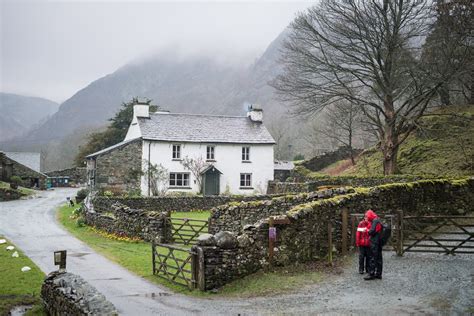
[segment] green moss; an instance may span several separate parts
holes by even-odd
[[[421,175],[431,177],[456,177],[474,174],[474,105],[462,107],[452,107],[440,110],[420,120],[418,129],[408,137],[404,143],[400,146],[398,154],[398,166],[401,174]],[[374,148],[360,155],[356,167],[346,170],[344,174],[368,176],[383,175],[381,151]]]

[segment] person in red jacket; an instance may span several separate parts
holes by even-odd
[[[370,229],[370,223],[365,216],[362,221],[358,225],[356,236],[356,245],[359,250],[359,273],[364,275],[364,271],[369,273],[370,249],[370,238],[368,233]]]
[[[368,210],[365,215],[371,226],[368,232],[370,239],[370,250],[369,271],[369,275],[364,278],[365,280],[382,279],[383,260],[382,253],[382,244],[381,240],[383,227],[381,222],[379,218],[374,211]]]

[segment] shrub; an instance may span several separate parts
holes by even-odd
[[[113,197],[114,195],[115,194],[111,191],[108,190],[103,192],[103,196],[108,197]]]
[[[18,176],[14,176],[10,177],[10,187],[13,189],[17,189],[22,183],[22,179]]]
[[[76,203],[81,203],[87,196],[89,194],[89,190],[87,189],[82,189],[78,191],[76,197]]]
[[[76,226],[79,227],[84,227],[85,225],[85,219],[82,217],[78,217],[80,218],[77,218],[76,222]]]

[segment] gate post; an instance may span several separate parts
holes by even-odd
[[[332,258],[333,253],[332,252],[333,248],[332,237],[332,225],[331,220],[329,217],[328,226],[328,262],[332,267],[333,261],[333,256]]]
[[[156,263],[155,252],[156,248],[155,241],[153,238],[152,243],[152,265],[153,273],[151,274],[155,275],[156,269]]]
[[[348,232],[348,210],[347,208],[343,208],[342,213],[342,254],[343,256],[347,255],[348,249],[347,240],[349,239],[347,238]]]
[[[403,210],[398,210],[397,213],[397,226],[398,230],[397,237],[397,255],[399,256],[403,256],[403,214]]]

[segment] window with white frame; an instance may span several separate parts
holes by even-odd
[[[207,160],[215,160],[215,147],[213,146],[207,146],[206,157]]]
[[[176,144],[172,146],[172,159],[181,159],[181,145],[176,145]]]
[[[188,173],[170,173],[170,177],[169,184],[170,187],[189,187],[190,179],[190,174]]]
[[[252,186],[252,174],[248,173],[241,173],[240,176],[240,187],[245,188],[251,188]]]
[[[250,161],[250,147],[242,147],[242,161]]]

